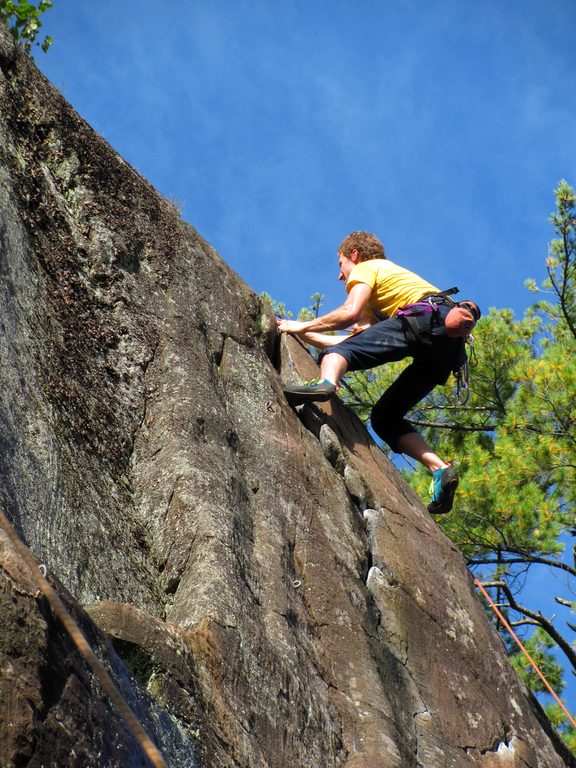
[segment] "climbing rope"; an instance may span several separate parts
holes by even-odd
[[[525,647],[515,633],[512,628],[478,579],[475,579],[474,582],[481,592],[503,625],[510,634],[528,660],[531,665],[544,684],[547,689],[567,716],[572,726],[576,727],[576,722],[549,683]]]
[[[37,563],[32,553],[21,540],[5,514],[0,509],[0,526],[16,551],[28,568],[41,593],[45,596],[53,612],[63,625],[80,653],[93,672],[104,691],[112,702],[154,768],[168,768],[161,754],[136,717],[114,682],[92,649],[81,629],[72,617],[56,592],[46,578],[46,566]]]

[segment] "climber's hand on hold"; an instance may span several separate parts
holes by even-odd
[[[305,332],[306,328],[306,323],[304,322],[284,319],[279,317],[277,320],[277,330],[281,333],[297,334]]]

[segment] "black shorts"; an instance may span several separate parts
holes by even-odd
[[[413,361],[383,394],[372,410],[371,423],[373,430],[396,451],[398,439],[404,434],[418,431],[403,416],[438,385],[446,383],[451,372],[458,366],[464,355],[464,340],[447,337],[443,320],[451,307],[441,305],[435,317],[430,314],[410,319],[417,321],[416,335],[413,326],[409,328],[407,319],[396,317],[387,319],[323,351],[322,355],[337,353],[346,359],[349,371],[366,370],[386,363],[412,357]]]

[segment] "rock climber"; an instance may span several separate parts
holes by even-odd
[[[291,405],[328,400],[337,390],[340,379],[348,371],[364,370],[409,357],[414,359],[377,401],[370,414],[373,431],[396,452],[406,454],[424,465],[432,475],[431,500],[427,510],[435,515],[451,511],[459,478],[456,469],[437,455],[404,415],[437,386],[446,382],[451,372],[459,368],[465,360],[464,338],[480,316],[480,308],[472,301],[456,303],[447,295],[457,289],[445,292],[387,259],[381,241],[371,233],[360,231],[347,236],[338,248],[339,280],[345,281],[348,298],[341,306],[326,314],[308,321],[277,319],[278,332],[292,334],[321,350],[319,383],[306,386],[288,386],[283,390]],[[451,330],[447,327],[446,316],[458,306],[458,316]],[[338,336],[325,332],[350,329],[348,335]]]

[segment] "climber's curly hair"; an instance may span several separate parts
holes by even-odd
[[[338,252],[349,258],[353,250],[357,250],[361,261],[365,261],[373,259],[384,259],[386,258],[383,244],[378,238],[369,232],[362,231],[358,231],[350,234],[343,240],[339,247]]]

